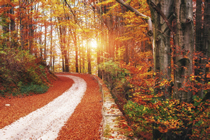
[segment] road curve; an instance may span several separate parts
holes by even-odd
[[[0,139],[5,140],[31,140],[29,139],[36,140],[51,140],[56,139],[60,130],[65,123],[74,111],[76,107],[80,102],[85,92],[87,87],[87,83],[81,78],[74,76],[68,75],[64,76],[70,78],[74,81],[74,83],[71,88],[55,99],[43,107],[31,113],[26,116],[21,118],[15,122],[1,129],[0,130]],[[59,76],[63,76],[65,75],[61,75]]]

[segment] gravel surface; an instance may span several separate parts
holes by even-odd
[[[5,140],[20,140],[18,139],[25,140],[31,139],[42,140],[51,140],[56,139],[60,130],[65,123],[74,111],[78,104],[80,103],[83,96],[86,90],[87,86],[86,82],[81,78],[75,76],[69,75],[68,75],[64,77],[67,77],[73,79],[74,83],[71,88],[45,106],[31,113],[26,116],[21,118],[15,122],[10,125],[4,127],[4,128],[0,129],[0,139]]]

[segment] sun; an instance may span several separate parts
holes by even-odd
[[[95,49],[97,48],[97,41],[93,39],[92,39],[90,43],[91,47]]]

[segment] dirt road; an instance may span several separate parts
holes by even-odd
[[[51,101],[42,107],[32,112],[25,116],[18,119],[12,123],[0,129],[0,138],[3,140],[19,140],[17,139],[26,140],[31,139],[35,140],[39,140],[68,139],[98,139],[99,135],[98,131],[102,117],[101,114],[101,97],[98,86],[96,80],[89,75],[82,75],[78,74],[74,75],[64,74],[57,75],[61,78],[63,77],[72,79],[74,82],[72,86],[66,91],[62,94]],[[0,120],[3,119],[10,119],[5,116],[2,118],[0,115]],[[15,104],[14,99],[11,99],[11,104]],[[62,86],[62,83],[56,85],[57,87]],[[46,98],[52,94],[48,92]],[[0,109],[2,111],[6,111],[4,106],[3,110]],[[17,111],[11,113],[18,113],[18,109]],[[34,98],[31,95],[30,98]],[[14,106],[10,106],[11,109]],[[42,96],[39,97],[43,98]]]

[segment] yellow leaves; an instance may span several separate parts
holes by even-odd
[[[9,23],[12,21],[8,18],[6,18],[6,22]]]
[[[119,3],[118,3],[114,4],[114,5],[109,8],[112,9],[113,9],[119,6]]]
[[[115,2],[115,0],[107,0],[102,2],[98,4],[96,4],[98,5],[96,6],[107,5],[111,3]]]
[[[191,112],[191,107],[187,107],[188,111]]]
[[[134,37],[130,36],[130,37],[123,36],[121,37],[116,38],[116,40],[125,41],[130,40]]]
[[[165,86],[169,85],[171,81],[166,80],[168,79],[164,79],[160,82],[159,86]]]

